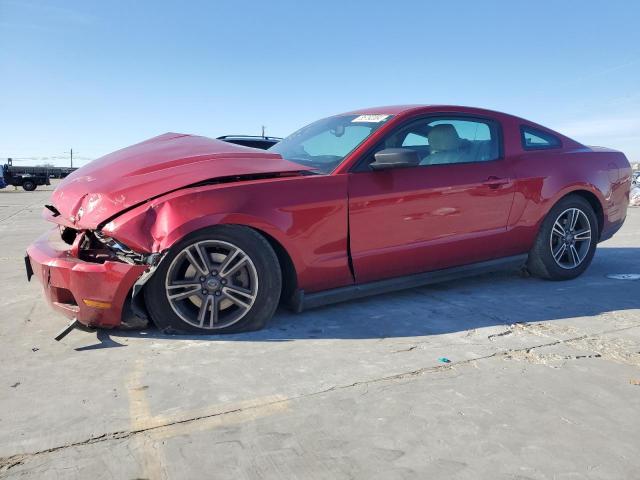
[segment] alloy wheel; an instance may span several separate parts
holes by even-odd
[[[570,208],[563,211],[557,218],[552,228],[550,240],[551,253],[557,265],[564,269],[572,269],[578,267],[584,260],[587,256],[591,245],[591,226],[587,215],[581,210],[577,208]]]
[[[213,240],[205,240],[188,245],[174,258],[167,272],[165,283],[166,296],[174,312],[185,322],[198,328],[214,330],[228,327],[240,321],[252,308],[258,292],[258,277],[256,269],[250,257],[238,247],[228,242]]]

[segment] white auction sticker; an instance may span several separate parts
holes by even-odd
[[[361,115],[352,120],[352,123],[360,122],[367,123],[379,123],[387,119],[390,115],[382,114],[364,114],[366,115]]]

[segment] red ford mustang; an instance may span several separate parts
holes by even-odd
[[[152,320],[162,331],[207,333],[244,331],[262,327],[282,300],[297,309],[509,267],[525,267],[536,276],[560,280],[577,277],[590,265],[597,243],[611,237],[625,221],[631,181],[631,168],[623,153],[608,149],[589,147],[527,120],[492,111],[455,106],[397,106],[360,110],[323,119],[304,127],[265,152],[203,137],[168,133],[102,157],[68,176],[57,188],[45,210],[46,219],[59,225],[28,248],[26,260],[27,275],[37,275],[53,308],[89,327],[117,327],[134,315]]]

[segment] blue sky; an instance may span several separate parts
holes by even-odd
[[[288,1],[77,1],[0,0],[0,160],[8,156],[66,163],[62,158],[72,146],[77,157],[88,160],[167,131],[217,136],[228,133],[259,134],[261,125],[266,125],[268,134],[282,136],[317,118],[361,107],[402,103],[447,103],[486,107],[519,115],[563,132],[583,142],[622,149],[632,161],[640,161],[640,1],[624,1],[407,1],[381,2],[353,0]]]

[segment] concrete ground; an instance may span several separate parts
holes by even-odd
[[[169,337],[152,330],[137,332],[73,332],[60,343],[52,339],[65,321],[47,308],[37,282],[26,283],[22,256],[28,243],[49,226],[39,216],[49,192],[39,189],[34,192],[0,190],[0,363],[0,478],[89,478],[96,479],[225,478],[374,479],[419,478],[476,479],[623,479],[640,478],[640,281],[609,279],[606,274],[640,273],[640,208],[630,208],[628,221],[616,237],[600,246],[590,270],[578,280],[559,283],[530,279],[507,273],[454,282],[355,301],[296,315],[281,311],[264,331],[231,336]]]

